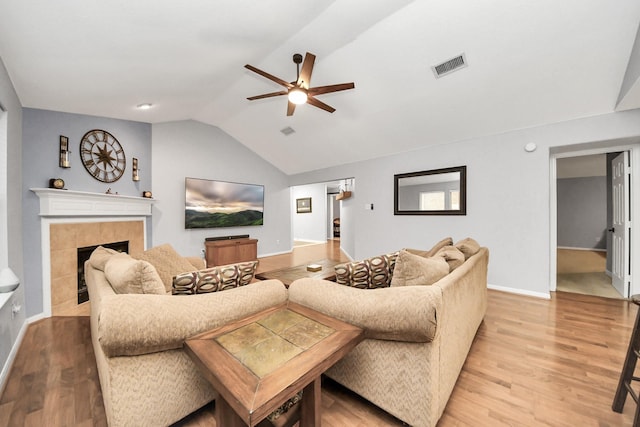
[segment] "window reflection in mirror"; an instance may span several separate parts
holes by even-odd
[[[466,166],[455,167],[394,175],[394,214],[399,215],[466,215]]]

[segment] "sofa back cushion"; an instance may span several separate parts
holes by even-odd
[[[474,255],[480,250],[480,246],[477,241],[469,237],[456,242],[454,246],[460,250],[465,256],[465,260]]]
[[[398,252],[391,253],[369,258],[364,260],[342,264],[335,266],[336,278],[336,282],[340,284],[363,289],[369,289],[386,287],[390,286],[393,273]]]
[[[464,263],[466,259],[465,255],[457,248],[454,246],[445,246],[438,251],[434,256],[443,258],[449,266],[450,271],[453,271]]]
[[[427,250],[421,250],[417,249],[405,248],[405,250],[415,255],[426,257],[430,257],[435,256],[440,249],[444,247],[453,245],[453,241],[451,237],[446,237],[441,240],[434,245],[431,249]]]
[[[104,269],[105,276],[111,285],[115,293],[120,294],[166,294],[165,288],[155,268],[149,263],[145,261],[133,259],[129,255],[122,253],[111,255],[105,264]]]
[[[254,274],[259,261],[250,261],[247,262],[215,267],[202,270],[183,273],[176,275],[172,281],[172,293],[175,295],[187,295],[216,292],[247,285],[253,280]]]
[[[402,286],[431,285],[447,275],[450,271],[449,266],[444,258],[439,256],[426,258],[421,256],[415,255],[402,249],[397,257],[394,271],[391,282],[391,287]]]
[[[184,272],[194,271],[194,266],[188,260],[176,252],[170,244],[163,244],[149,249],[140,254],[134,255],[135,258],[149,262],[155,267],[164,285],[167,292],[172,290],[173,277]]]

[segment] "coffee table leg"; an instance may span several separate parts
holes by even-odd
[[[303,390],[303,394],[301,402],[300,427],[321,427],[321,378],[319,376]]]
[[[216,398],[215,406],[216,426],[233,427],[246,427],[246,423],[242,420],[221,395]]]

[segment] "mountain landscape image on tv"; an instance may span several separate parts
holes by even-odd
[[[238,183],[192,178],[185,178],[185,229],[251,226],[263,225],[264,195],[264,186],[260,185]]]

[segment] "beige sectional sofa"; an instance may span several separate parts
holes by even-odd
[[[92,262],[91,258],[85,265],[85,277],[89,291],[91,307],[91,333],[108,424],[112,426],[164,426],[174,423],[214,399],[216,393],[182,349],[186,338],[287,301],[287,290],[278,280],[265,281],[219,292],[196,295],[173,295],[166,293],[161,281],[155,291],[152,284],[159,280],[158,274],[143,262],[134,263],[125,256],[115,255],[119,262]],[[138,290],[145,293],[116,293],[104,272],[123,267],[129,272],[134,271],[135,280],[122,280],[129,290],[142,280],[144,284]]]
[[[411,426],[435,426],[443,412],[487,308],[487,270],[489,254],[488,248],[480,249],[472,255],[466,251],[464,261],[452,271],[429,286],[417,285],[382,287],[374,289],[361,289],[332,282],[313,279],[299,279],[289,286],[289,300],[309,307],[365,329],[366,339],[325,374]],[[432,268],[430,272],[413,271],[409,276],[421,279],[434,273]],[[442,256],[452,265],[456,257]],[[350,268],[354,277],[358,276],[358,267]],[[385,274],[379,271],[377,276],[384,278]]]

